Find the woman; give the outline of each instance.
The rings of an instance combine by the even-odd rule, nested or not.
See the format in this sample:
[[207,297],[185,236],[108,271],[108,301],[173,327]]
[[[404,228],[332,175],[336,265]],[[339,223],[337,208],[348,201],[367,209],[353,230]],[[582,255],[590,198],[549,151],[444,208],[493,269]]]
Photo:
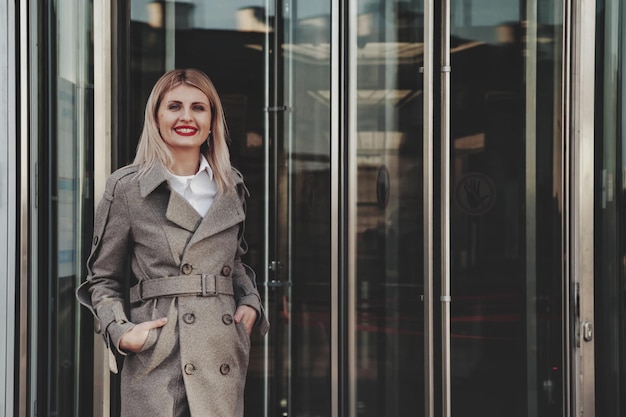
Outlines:
[[157,81],[147,101],[144,125],[134,163],[113,173],[107,181],[105,193],[96,213],[91,254],[87,262],[88,278],[77,290],[78,300],[90,309],[99,321],[109,352],[111,371],[117,372],[119,359],[124,358],[121,374],[121,413],[122,417],[141,416],[242,416],[244,387],[250,346],[250,333],[255,322],[263,335],[269,328],[262,306],[252,270],[240,261],[247,248],[243,238],[246,189],[241,175],[230,164],[223,111],[217,92],[208,77],[199,70],[171,70]]

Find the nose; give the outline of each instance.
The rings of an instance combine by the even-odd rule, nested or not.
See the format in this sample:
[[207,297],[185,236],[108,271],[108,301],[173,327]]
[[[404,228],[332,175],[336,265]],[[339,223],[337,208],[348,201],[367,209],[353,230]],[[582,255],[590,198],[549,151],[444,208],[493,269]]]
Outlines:
[[187,107],[184,107],[181,115],[181,119],[184,120],[190,120],[191,118],[191,109]]

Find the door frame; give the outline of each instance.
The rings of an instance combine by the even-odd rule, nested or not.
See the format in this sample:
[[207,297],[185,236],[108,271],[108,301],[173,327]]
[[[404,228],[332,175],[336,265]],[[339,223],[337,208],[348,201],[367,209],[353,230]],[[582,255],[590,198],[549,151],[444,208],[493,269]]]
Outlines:
[[[113,3],[106,0],[95,0],[93,4],[94,58],[94,138],[93,153],[101,157],[94,158],[93,190],[94,200],[94,214],[105,189],[106,179],[112,173],[113,143],[113,104],[112,99],[115,87],[112,81],[112,70],[116,53],[113,48],[113,28],[116,26],[113,21]],[[93,417],[109,417],[111,413],[110,401],[111,397],[111,378],[109,369],[107,349],[102,341],[101,330],[98,322],[94,318],[93,369]]]
[[[0,87],[2,91],[2,100],[0,104],[0,125],[5,126],[0,133],[1,154],[0,159],[3,174],[0,180],[0,201],[4,203],[0,205],[0,224],[6,235],[6,240],[0,241],[0,263],[4,277],[19,276],[26,265],[17,261],[21,245],[29,241],[26,236],[21,235],[23,239],[18,240],[19,233],[26,224],[28,209],[25,203],[28,199],[20,198],[20,205],[14,204],[16,194],[23,198],[28,189],[18,187],[19,170],[18,155],[29,155],[20,148],[25,145],[27,136],[27,119],[23,113],[19,122],[17,121],[18,109],[28,103],[28,89],[22,90],[16,86],[16,80],[20,80],[25,72],[27,62],[20,56],[17,66],[3,65],[0,69]],[[0,381],[0,412],[10,416],[16,405],[24,409],[26,400],[21,394],[14,406],[15,392],[18,387],[14,385],[16,373],[23,376],[27,370],[20,364],[15,363],[14,358],[18,356],[24,358],[25,346],[16,347],[15,337],[25,325],[25,321],[15,322],[14,313],[16,306],[16,296],[20,288],[15,280],[7,279],[0,286],[0,305],[5,306],[0,313],[0,334],[5,335],[4,340],[0,345],[0,373],[3,377]],[[0,63],[17,63],[17,55],[20,51],[27,50],[27,39],[24,32],[20,31],[20,36],[15,39],[16,27],[20,28],[19,14],[15,11],[23,6],[14,2],[0,4],[0,20],[3,24],[0,30],[0,44],[4,45],[0,54]],[[19,378],[19,387],[24,387],[27,381],[23,378]],[[17,216],[21,216],[19,224]]]
[[[572,0],[566,2],[564,55],[565,53],[563,100],[565,158],[564,177],[565,204],[564,209],[564,318],[569,321],[564,326],[565,347],[564,354],[564,379],[565,392],[564,405],[565,415],[591,417],[595,416],[595,359],[593,334],[594,318],[594,199],[588,197],[594,195],[594,150],[595,36],[588,36],[595,33],[596,0]],[[590,332],[585,336],[586,329]]]

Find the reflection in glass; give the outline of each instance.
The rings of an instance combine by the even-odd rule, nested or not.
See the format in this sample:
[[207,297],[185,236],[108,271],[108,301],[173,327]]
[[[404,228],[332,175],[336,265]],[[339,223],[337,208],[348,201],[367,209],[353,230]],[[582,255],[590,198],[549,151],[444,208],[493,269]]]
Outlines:
[[452,70],[451,103],[451,235],[452,325],[451,336],[452,408],[454,416],[562,416],[562,243],[561,239],[562,205],[562,144],[561,119],[562,1],[539,2],[516,0],[479,0],[453,9],[451,48]]
[[594,246],[595,246],[594,295],[595,316],[594,325],[595,355],[595,392],[596,416],[617,417],[626,414],[626,323],[624,319],[626,312],[626,282],[624,278],[626,271],[626,232],[623,217],[626,213],[624,204],[626,193],[626,146],[623,114],[626,102],[626,85],[623,81],[626,74],[626,33],[622,28],[626,19],[626,9],[620,0],[607,0],[598,2],[598,24],[595,35],[599,37],[596,49],[596,112],[595,120],[596,132],[595,205],[594,210],[596,214]]
[[285,289],[283,310],[288,316],[280,315],[276,328],[286,336],[285,357],[290,360],[276,369],[288,377],[288,406],[281,410],[283,415],[310,417],[331,415],[331,372],[330,353],[331,315],[330,300],[331,255],[330,228],[331,223],[330,106],[328,93],[330,89],[330,1],[314,2],[303,0],[291,2],[283,8],[281,18],[274,29],[278,43],[275,49],[282,49],[281,68],[270,73],[282,74],[282,80],[277,80],[278,91],[270,105],[277,107],[285,106],[287,112],[276,118],[276,157],[269,165],[278,165],[277,198],[277,247],[277,258],[286,260],[281,279],[290,283]]
[[356,356],[356,407],[359,416],[419,416],[424,408],[423,304],[419,301],[423,291],[422,176],[422,88],[420,71],[423,47],[423,0],[408,1],[359,1],[357,23],[356,78],[357,131],[352,144],[357,147],[356,256],[356,312],[356,352],[350,352]]
[[38,182],[39,193],[37,227],[38,272],[32,287],[38,297],[35,302],[37,315],[33,321],[38,327],[34,342],[37,394],[34,414],[50,416],[81,416],[92,414],[92,354],[93,332],[91,320],[81,320],[81,311],[77,307],[74,291],[84,277],[87,252],[90,248],[93,205],[90,183],[92,169],[91,148],[93,141],[93,80],[92,9],[91,2],[58,1],[46,5],[41,11],[47,20],[45,27],[50,31],[44,39],[47,60],[38,62],[42,69],[38,85],[44,86],[40,96],[45,98],[40,111],[39,131]]

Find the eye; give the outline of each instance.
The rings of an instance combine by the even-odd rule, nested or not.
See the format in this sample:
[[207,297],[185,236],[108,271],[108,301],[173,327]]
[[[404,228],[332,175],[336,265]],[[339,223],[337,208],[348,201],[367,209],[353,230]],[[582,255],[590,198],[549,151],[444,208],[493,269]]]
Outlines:
[[205,106],[203,105],[194,105],[193,109],[196,111],[203,111],[205,110]]
[[168,106],[168,110],[176,110],[180,109],[180,105],[176,103],[170,103]]

